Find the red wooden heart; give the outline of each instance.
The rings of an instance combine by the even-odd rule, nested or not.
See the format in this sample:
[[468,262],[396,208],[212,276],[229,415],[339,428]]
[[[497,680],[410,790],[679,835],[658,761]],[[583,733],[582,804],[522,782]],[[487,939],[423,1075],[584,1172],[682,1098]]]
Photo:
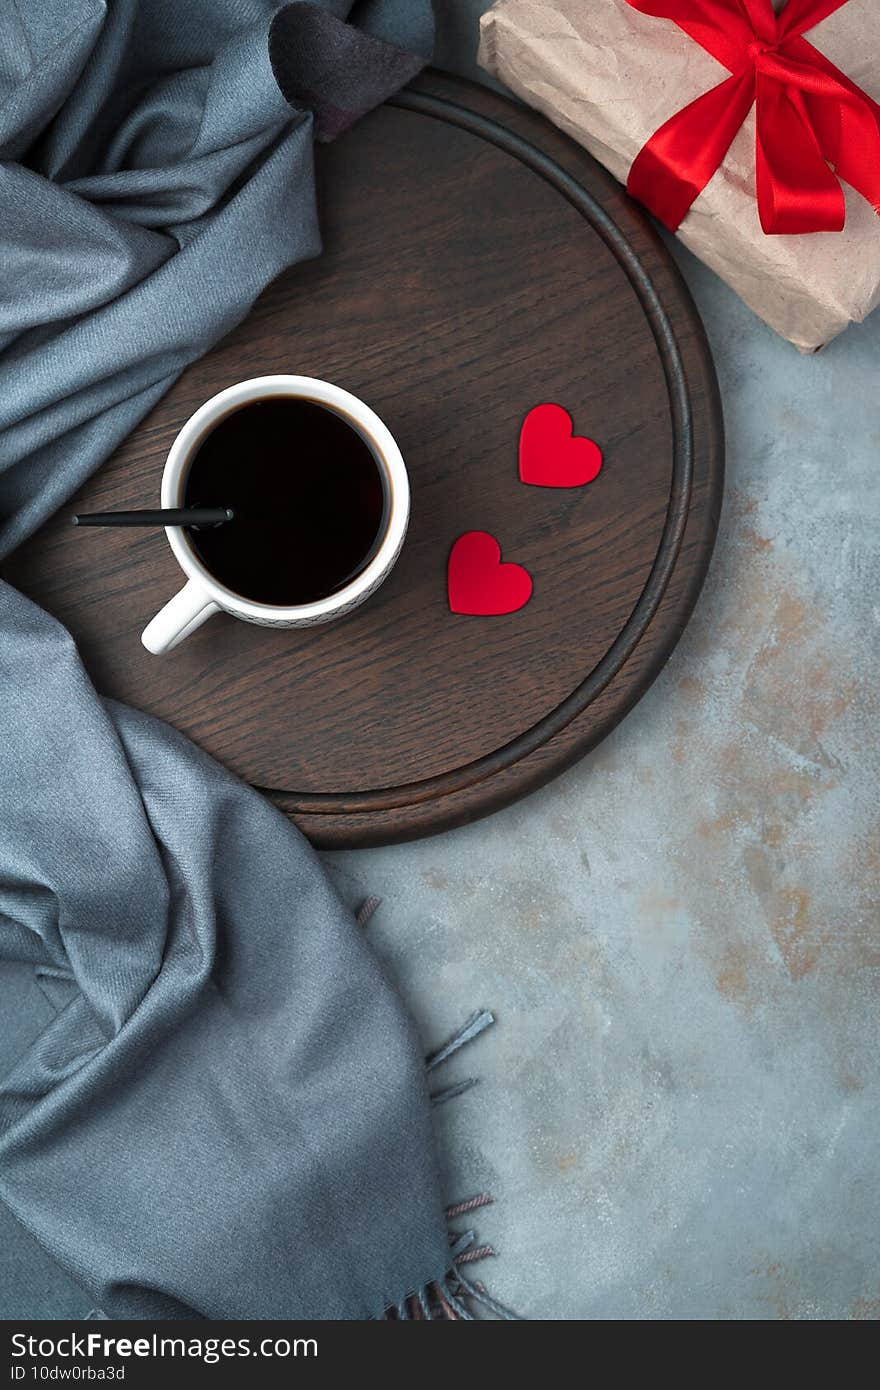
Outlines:
[[574,435],[571,417],[565,409],[557,404],[543,403],[530,410],[522,423],[519,444],[519,475],[522,482],[533,485],[560,488],[581,486],[592,481],[602,468],[602,453],[597,444],[589,438]]
[[498,615],[515,612],[527,604],[532,592],[532,580],[527,571],[518,564],[510,562],[502,563],[500,546],[492,536],[482,531],[470,531],[460,536],[453,545],[448,559],[448,595],[450,609],[455,613],[471,615]]

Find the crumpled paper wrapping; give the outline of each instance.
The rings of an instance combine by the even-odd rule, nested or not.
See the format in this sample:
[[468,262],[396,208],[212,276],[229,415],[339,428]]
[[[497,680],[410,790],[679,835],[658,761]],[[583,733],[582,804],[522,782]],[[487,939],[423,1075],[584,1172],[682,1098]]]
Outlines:
[[[631,164],[642,146],[669,117],[730,74],[672,22],[643,15],[621,0],[501,0],[483,16],[479,60],[483,67],[580,143],[625,185]],[[816,351],[850,324],[864,319],[880,302],[880,218],[866,201],[846,185],[846,226],[843,232],[768,236],[761,230],[755,195],[755,114],[753,108],[720,168],[686,215],[677,235],[739,294],[751,309],[803,352]],[[805,36],[873,99],[880,100],[880,0],[851,0]]]

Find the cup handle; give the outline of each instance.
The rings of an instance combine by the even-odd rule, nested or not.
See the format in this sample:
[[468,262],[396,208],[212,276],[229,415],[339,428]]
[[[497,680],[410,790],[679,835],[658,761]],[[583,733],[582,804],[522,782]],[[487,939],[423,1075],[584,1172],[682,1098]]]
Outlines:
[[185,586],[157,613],[144,630],[141,637],[144,647],[153,654],[163,654],[171,650],[193,632],[214,613],[220,611],[219,605],[213,601],[199,583],[193,579],[189,579]]

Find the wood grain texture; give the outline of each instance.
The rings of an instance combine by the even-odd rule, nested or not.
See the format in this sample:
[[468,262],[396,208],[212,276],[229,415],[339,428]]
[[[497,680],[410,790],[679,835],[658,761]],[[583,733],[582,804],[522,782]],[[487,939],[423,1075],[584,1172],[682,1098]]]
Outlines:
[[[364,845],[430,833],[489,812],[545,782],[603,737],[642,694],[673,648],[700,589],[717,528],[723,465],[720,411],[711,360],[695,310],[662,244],[620,189],[587,155],[538,116],[462,81],[431,74],[316,157],[325,254],[276,280],[241,326],[183,377],[96,477],[7,564],[5,575],[68,624],[98,689],[169,720],[247,780],[269,791],[320,846]],[[145,653],[138,633],[183,580],[161,533],[75,531],[71,512],[156,506],[165,454],[182,423],[209,395],[239,379],[278,371],[327,377],[362,397],[383,417],[402,448],[414,489],[410,533],[395,571],[369,603],[337,624],[295,632],[269,631],[218,616],[164,659]],[[490,618],[452,616],[446,603],[445,564],[451,543],[468,529],[487,530],[534,578],[534,597],[520,613]],[[527,410],[544,400],[564,404],[579,431],[597,438],[606,460],[598,479],[583,489],[526,487],[517,480],[517,434]]]

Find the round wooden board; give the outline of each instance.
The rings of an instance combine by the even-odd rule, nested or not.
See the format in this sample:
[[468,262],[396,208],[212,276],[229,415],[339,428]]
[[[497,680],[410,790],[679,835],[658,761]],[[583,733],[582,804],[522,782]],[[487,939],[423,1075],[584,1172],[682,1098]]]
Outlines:
[[[7,566],[6,576],[69,625],[99,690],[163,717],[277,801],[320,847],[361,846],[436,832],[493,811],[547,781],[601,739],[639,698],[669,655],[689,616],[707,567],[717,526],[722,480],[722,426],[713,366],[693,303],[660,240],[618,186],[585,153],[537,115],[470,84],[432,73],[316,157],[325,254],[281,277],[262,297],[245,323],[189,370],[97,476]],[[155,506],[166,452],[181,424],[206,397],[238,379],[279,371],[327,377],[361,396],[382,415],[402,447],[414,488],[410,534],[393,575],[366,605],[338,624],[296,632],[266,630],[218,616],[171,654],[157,659],[141,648],[139,631],[182,581],[162,533],[73,530],[71,511]],[[534,594],[524,610],[502,617],[455,617],[447,606],[445,572],[451,542],[469,528],[489,531],[534,578]],[[518,429],[529,408],[542,401],[560,402],[604,450],[604,468],[592,485],[562,490],[522,485],[517,476]]]

